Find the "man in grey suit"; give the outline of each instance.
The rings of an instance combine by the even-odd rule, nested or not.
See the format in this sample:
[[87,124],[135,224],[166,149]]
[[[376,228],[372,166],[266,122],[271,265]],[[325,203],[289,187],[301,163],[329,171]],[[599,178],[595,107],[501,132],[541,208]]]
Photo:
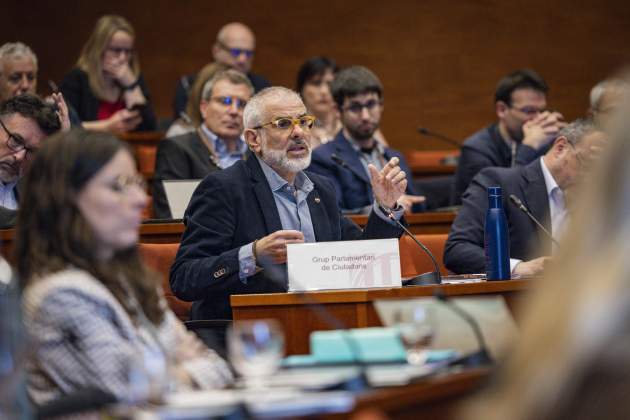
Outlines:
[[162,180],[191,179],[202,179],[209,173],[218,169],[225,169],[244,157],[247,150],[247,145],[242,137],[243,127],[243,110],[254,90],[248,78],[241,73],[234,70],[227,70],[216,75],[204,85],[199,106],[204,121],[196,131],[179,136],[162,140],[157,150],[155,173],[153,183],[153,198],[155,218],[172,218],[163,187]]

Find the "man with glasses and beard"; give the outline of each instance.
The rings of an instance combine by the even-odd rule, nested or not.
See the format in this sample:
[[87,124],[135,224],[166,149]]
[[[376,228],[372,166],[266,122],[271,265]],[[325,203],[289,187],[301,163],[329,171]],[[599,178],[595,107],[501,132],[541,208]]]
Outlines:
[[[332,141],[316,149],[313,153],[313,161],[309,169],[330,179],[335,187],[340,208],[347,213],[369,213],[373,199],[374,201],[368,165],[372,164],[379,169],[383,168],[389,160],[396,157],[402,170],[406,173],[408,179],[412,180],[412,174],[401,153],[386,147],[375,139],[375,133],[378,129],[383,109],[383,89],[380,81],[375,74],[365,67],[353,66],[339,72],[332,83],[331,92],[340,116],[343,128]],[[399,202],[407,212],[424,210],[425,197],[416,195],[412,182],[408,182],[405,194],[400,198]]]
[[16,187],[33,155],[39,147],[42,140],[60,129],[61,125],[58,115],[51,105],[47,104],[36,96],[29,94],[23,94],[0,103],[0,228],[13,226],[18,205],[18,193]]
[[333,185],[324,177],[305,171],[311,161],[311,129],[314,122],[297,93],[283,87],[272,87],[255,94],[246,105],[243,116],[245,128],[244,135],[250,150],[246,160],[239,161],[225,170],[210,173],[195,191],[184,218],[186,227],[176,259],[171,269],[170,284],[175,295],[184,300],[195,301],[191,314],[192,319],[232,318],[229,295],[240,294],[282,292],[287,291],[286,244],[296,243],[363,239],[396,238],[403,232],[385,215],[390,211],[399,219],[404,209],[397,203],[407,186],[406,174],[398,167],[398,158],[391,158],[380,171],[370,164],[371,183],[375,199],[367,225],[363,230],[340,214]]
[[463,142],[458,166],[455,177],[452,204],[461,204],[461,197],[475,175],[482,169],[488,167],[511,167],[525,165],[544,155],[562,127],[566,125],[561,114],[547,109],[546,95],[548,91],[548,86],[542,77],[532,70],[521,69],[509,74],[499,81],[495,93],[495,111],[499,121],[473,134]]

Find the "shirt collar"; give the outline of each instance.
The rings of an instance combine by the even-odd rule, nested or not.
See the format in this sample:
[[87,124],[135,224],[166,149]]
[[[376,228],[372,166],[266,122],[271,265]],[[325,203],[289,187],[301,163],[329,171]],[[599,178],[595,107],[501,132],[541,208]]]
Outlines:
[[[283,178],[272,168],[257,155],[255,155],[258,160],[269,185],[273,192],[280,190],[289,183]],[[312,182],[304,172],[302,171],[297,173],[294,184],[296,189],[308,193],[313,190],[314,186]]]
[[557,188],[561,190],[545,163],[543,158],[540,158],[542,173],[543,171],[543,175],[546,186],[548,196],[551,197],[552,195],[553,190]]
[[[348,135],[349,136],[346,136],[349,143],[354,150],[359,153],[363,153],[363,151],[357,142],[357,141]],[[384,155],[385,151],[385,147],[378,140],[374,139],[374,147],[378,152],[380,155]],[[344,135],[345,137],[345,132]]]
[[[201,130],[206,137],[211,143],[214,150],[218,153],[223,151],[227,151],[227,146],[224,140],[220,138],[213,132],[203,123],[200,126]],[[245,141],[241,135],[237,141],[237,145],[236,149],[232,154],[244,155],[247,150],[247,145]]]

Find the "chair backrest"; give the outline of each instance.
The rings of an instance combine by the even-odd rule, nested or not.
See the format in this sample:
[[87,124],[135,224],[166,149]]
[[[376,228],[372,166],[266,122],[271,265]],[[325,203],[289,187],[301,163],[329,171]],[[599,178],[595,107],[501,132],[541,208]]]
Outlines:
[[179,243],[160,244],[148,243],[141,243],[139,246],[139,252],[146,264],[161,274],[162,278],[162,285],[166,299],[171,309],[182,321],[188,320],[192,303],[183,301],[174,296],[170,287],[169,280],[169,273],[179,247]]
[[[403,235],[400,239],[399,243],[401,270],[401,274],[403,278],[434,271],[433,265],[430,259],[410,237]],[[420,234],[415,237],[428,248],[434,256],[440,268],[440,272],[444,275],[448,274],[448,270],[444,267],[443,258],[444,249],[448,234]]]

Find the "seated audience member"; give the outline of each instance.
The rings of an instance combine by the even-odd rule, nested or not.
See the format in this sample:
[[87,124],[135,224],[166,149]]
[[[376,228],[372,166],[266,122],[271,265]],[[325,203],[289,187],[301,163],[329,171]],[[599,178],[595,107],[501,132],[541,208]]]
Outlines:
[[[251,72],[255,52],[256,42],[255,36],[251,29],[242,23],[238,22],[232,22],[222,27],[219,31],[212,49],[212,53],[214,62],[222,64],[241,72],[247,75],[256,92],[271,85],[264,77]],[[174,105],[174,119],[179,118],[181,112],[185,110],[191,88],[194,84],[197,74],[182,76],[177,84],[173,107]]]
[[622,78],[609,78],[598,83],[590,90],[590,104],[589,113],[597,124],[601,126],[606,126],[609,120],[612,116],[621,106],[624,95],[628,90],[628,81]]
[[160,141],[157,150],[153,190],[153,200],[156,218],[170,218],[171,216],[162,181],[177,179],[202,179],[211,171],[228,167],[244,157],[247,151],[247,145],[242,137],[243,127],[243,109],[253,93],[253,88],[247,77],[235,70],[229,70],[217,74],[204,85],[199,106],[200,111],[203,116],[203,122],[196,131]]
[[5,228],[13,226],[18,206],[19,192],[17,186],[32,158],[34,153],[38,150],[43,139],[59,130],[61,126],[59,118],[54,109],[36,96],[29,94],[23,94],[4,101],[0,105],[0,227]]
[[577,120],[562,129],[548,152],[541,158],[527,165],[513,168],[486,168],[475,177],[463,196],[463,204],[454,221],[445,247],[444,262],[447,268],[457,274],[485,272],[484,241],[484,223],[488,202],[487,187],[498,186],[502,187],[503,203],[509,226],[510,246],[510,261],[512,273],[522,275],[536,275],[542,271],[545,261],[551,255],[552,247],[551,239],[546,236],[527,215],[511,203],[509,198],[513,193],[546,228],[556,240],[561,237],[572,208],[570,204],[573,192],[581,179],[590,160],[603,141],[603,134],[590,120]]
[[495,110],[499,121],[475,133],[463,142],[455,177],[453,203],[460,204],[462,195],[476,174],[482,169],[488,167],[509,167],[525,165],[540,157],[547,151],[551,141],[556,137],[560,129],[565,125],[562,115],[557,112],[548,111],[546,97],[548,86],[541,76],[529,69],[520,69],[506,76],[498,84],[495,93]]
[[29,395],[35,403],[42,404],[74,391],[89,388],[101,389],[123,400],[135,393],[132,369],[142,370],[142,355],[151,355],[144,367],[153,381],[174,381],[178,387],[212,388],[225,386],[233,379],[226,363],[188,331],[168,308],[160,289],[157,273],[152,273],[142,264],[137,249],[138,229],[147,198],[141,176],[136,172],[134,159],[126,146],[111,135],[78,129],[49,138],[36,157],[25,181],[25,188],[16,235],[15,252],[19,276],[25,288],[23,298],[25,324],[31,338],[33,352],[27,366]]
[[[0,102],[5,101],[19,95],[27,93],[36,96],[38,64],[37,58],[33,51],[26,45],[20,42],[6,43],[0,47]],[[75,111],[67,106],[61,93],[53,93],[46,101],[54,104],[54,105],[62,123],[66,123],[66,119],[74,125],[79,125],[80,121]]]
[[398,159],[394,157],[380,171],[369,165],[375,200],[365,231],[340,214],[333,186],[327,178],[305,171],[311,159],[310,131],[314,122],[297,93],[283,87],[273,87],[264,90],[252,97],[244,110],[245,137],[251,151],[246,160],[239,161],[227,169],[210,173],[196,190],[185,214],[186,229],[170,276],[171,289],[181,299],[194,302],[191,314],[192,319],[231,318],[230,294],[286,292],[286,245],[292,243],[400,237],[401,231],[383,212],[380,206],[394,209],[395,217],[402,217],[403,209],[396,203],[406,188],[406,176],[397,165]]
[[[521,334],[511,358],[504,363],[498,375],[493,375],[492,387],[464,406],[458,418],[491,420],[588,419],[622,420],[628,418],[628,390],[630,386],[630,356],[628,349],[630,338],[630,287],[628,274],[630,270],[630,243],[628,239],[630,231],[630,120],[622,117],[619,121],[621,127],[612,131],[601,161],[589,176],[587,188],[580,190],[571,224],[557,258],[546,278],[536,284],[536,290],[520,309],[521,317]],[[625,105],[621,110],[626,116],[629,109]]]
[[180,117],[172,123],[165,135],[166,138],[173,137],[188,133],[193,132],[199,127],[203,120],[199,107],[203,87],[215,74],[229,69],[229,67],[223,64],[213,62],[205,66],[198,74],[191,88],[186,106],[185,112],[180,113]]
[[338,68],[334,60],[321,56],[317,56],[309,59],[304,62],[298,71],[296,89],[301,96],[303,100],[308,112],[316,118],[315,124],[311,131],[312,143],[312,147],[315,148],[322,144],[332,140],[342,127],[338,112],[334,104],[330,90],[330,86],[338,70]]
[[[388,148],[375,139],[374,135],[379,126],[383,107],[383,89],[380,81],[375,74],[365,67],[355,66],[339,71],[332,84],[332,94],[341,118],[342,128],[333,140],[318,148],[313,153],[313,158],[310,170],[329,178],[335,187],[340,208],[347,213],[368,213],[374,199],[367,165],[371,164],[380,169],[384,167],[388,161],[394,157],[398,158],[401,169],[405,172],[408,179],[412,179],[412,174],[401,153],[393,149]],[[423,211],[425,198],[416,194],[411,182],[408,182],[404,195],[398,200],[406,211]]]
[[124,17],[113,15],[105,15],[98,20],[90,37],[84,46],[75,68],[61,82],[60,88],[67,102],[76,110],[86,129],[116,133],[122,133],[137,130],[142,131],[155,130],[157,125],[146,85],[140,71],[139,59],[134,49],[135,31],[129,22]]

